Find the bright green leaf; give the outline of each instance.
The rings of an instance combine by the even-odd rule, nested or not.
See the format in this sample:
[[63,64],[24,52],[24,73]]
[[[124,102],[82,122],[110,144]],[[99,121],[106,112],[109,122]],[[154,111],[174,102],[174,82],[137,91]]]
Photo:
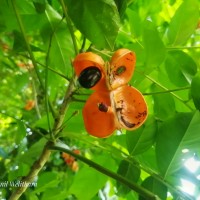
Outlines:
[[136,37],[139,37],[141,35],[142,27],[142,23],[139,15],[138,12],[134,11],[136,10],[127,9],[127,11],[126,12],[129,19],[131,33]]
[[165,61],[165,68],[168,74],[170,81],[176,85],[180,87],[183,87],[189,85],[191,81],[193,76],[196,74],[197,70],[197,66],[194,60],[187,54],[182,51],[170,51],[169,53],[168,51],[167,57]]
[[75,25],[81,32],[84,36],[88,38],[97,48],[102,48],[113,49],[116,38],[118,34],[120,22],[119,14],[116,5],[113,0],[82,0],[76,1],[70,0],[66,0],[66,2],[68,9],[69,14]]
[[149,73],[157,67],[164,61],[166,50],[164,45],[162,41],[154,24],[153,23],[149,21],[145,21],[144,25],[143,34],[142,33],[143,38],[144,48],[146,56],[145,63],[145,72],[148,73]]
[[26,128],[24,122],[20,120],[17,120],[18,129],[17,130],[15,136],[15,140],[16,144],[19,144],[26,135]]
[[21,162],[27,164],[30,166],[35,160],[42,151],[46,142],[47,141],[43,138],[41,139],[37,142],[32,145],[27,151],[19,156],[18,159]]
[[79,199],[89,200],[98,193],[98,190],[102,188],[104,185],[107,179],[106,176],[104,176],[95,170],[91,168],[84,166],[86,167],[81,168],[78,173],[77,173],[71,186],[68,192],[74,195]]
[[33,191],[36,193],[44,191],[49,188],[53,188],[57,186],[59,182],[58,175],[56,172],[46,172],[42,173],[39,177],[39,178],[37,182],[37,186],[35,190]]
[[176,12],[172,19],[169,27],[168,34],[169,43],[172,45],[180,45],[186,42],[187,40],[191,35],[194,31],[196,29],[199,18],[199,4],[197,0],[184,0],[182,4]]
[[196,113],[179,113],[164,122],[160,127],[158,131],[158,135],[156,143],[156,149],[157,161],[159,168],[162,173],[164,177],[166,177],[177,171],[183,164],[182,160],[184,157],[182,150],[187,149],[190,151],[196,151],[199,147],[200,136],[199,132],[200,128],[200,114],[197,110]]
[[157,126],[156,122],[153,117],[149,116],[147,120],[143,126],[136,130],[132,131],[127,131],[126,134],[126,141],[128,150],[131,155],[136,155],[141,153],[145,151],[153,145],[155,139],[155,135],[157,130]]
[[74,52],[72,46],[72,40],[69,34],[68,29],[66,29],[67,25],[60,15],[51,7],[47,6],[45,12],[46,16],[46,24],[42,27],[41,34],[42,37],[46,47],[47,52],[49,52],[49,65],[53,68],[60,69],[63,73],[64,74],[68,74],[66,75],[71,76],[71,60],[74,56]]
[[62,200],[66,200],[67,192],[67,188],[64,188],[64,189],[60,187],[56,187],[52,188],[46,189],[42,196],[41,200],[53,200],[57,199]]

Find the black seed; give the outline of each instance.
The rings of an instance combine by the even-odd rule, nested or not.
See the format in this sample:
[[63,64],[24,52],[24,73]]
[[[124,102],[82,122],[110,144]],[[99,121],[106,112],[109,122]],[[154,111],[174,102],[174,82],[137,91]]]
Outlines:
[[85,88],[90,88],[96,85],[97,83],[101,78],[101,72],[98,68],[94,66],[92,66],[85,68],[80,74],[78,80],[81,86]]

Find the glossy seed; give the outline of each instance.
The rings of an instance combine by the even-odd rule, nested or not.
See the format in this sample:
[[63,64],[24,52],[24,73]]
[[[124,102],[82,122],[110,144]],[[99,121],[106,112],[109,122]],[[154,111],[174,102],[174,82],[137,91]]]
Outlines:
[[80,74],[78,80],[81,86],[85,88],[91,88],[96,85],[101,78],[101,72],[98,68],[94,66],[92,66],[85,68]]

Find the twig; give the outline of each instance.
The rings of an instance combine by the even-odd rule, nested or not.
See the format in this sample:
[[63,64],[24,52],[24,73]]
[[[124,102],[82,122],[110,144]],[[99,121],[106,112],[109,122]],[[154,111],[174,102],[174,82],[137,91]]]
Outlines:
[[154,92],[144,93],[141,94],[145,95],[154,95],[166,93],[170,93],[178,91],[187,90],[188,90],[192,87],[189,86],[187,87],[182,87],[174,89],[171,89],[163,91]]

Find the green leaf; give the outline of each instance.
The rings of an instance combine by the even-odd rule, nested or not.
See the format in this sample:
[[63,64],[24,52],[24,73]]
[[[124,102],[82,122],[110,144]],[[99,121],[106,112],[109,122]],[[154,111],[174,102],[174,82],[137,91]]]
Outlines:
[[124,1],[118,0],[114,0],[116,5],[117,5],[118,11],[120,15],[120,17],[124,17],[123,16],[127,7],[128,1],[129,0],[122,0]]
[[139,37],[141,35],[142,29],[142,22],[140,17],[138,13],[139,12],[135,12],[137,11],[131,9],[127,9],[127,11],[126,12],[129,20],[131,33],[136,37]]
[[54,187],[58,186],[59,181],[58,177],[58,173],[56,172],[45,172],[43,173],[39,176],[39,178],[37,184],[37,186],[34,191],[34,193],[38,193],[44,191],[49,188],[56,188]]
[[[139,180],[140,176],[140,170],[139,168],[135,166],[130,164],[130,163],[125,160],[122,160],[120,163],[117,173],[119,174],[131,182],[137,183],[136,182]],[[117,189],[119,194],[124,195],[131,191],[131,189],[118,182],[117,183]]]
[[30,166],[32,165],[34,161],[35,161],[42,151],[44,147],[45,143],[46,145],[46,140],[43,138],[41,139],[32,145],[26,152],[22,154],[18,157],[18,161],[26,164]]
[[191,94],[194,104],[196,108],[196,109],[200,110],[200,91],[199,93],[200,85],[200,73],[197,73],[195,77],[192,79],[191,88]]
[[69,189],[69,193],[75,195],[77,199],[91,200],[90,199],[97,194],[98,190],[102,188],[104,185],[108,177],[104,176],[95,170],[86,166],[82,168],[81,168],[74,178],[74,180],[70,188]]
[[136,130],[132,131],[127,131],[126,134],[126,141],[128,150],[131,155],[136,155],[141,153],[145,151],[152,146],[155,140],[155,135],[157,131],[157,126],[156,122],[153,117],[149,116],[147,120],[143,126]]
[[67,194],[66,188],[58,187],[53,187],[55,188],[45,189],[45,190],[42,196],[41,200],[53,200],[57,199],[62,200],[66,200],[66,195],[67,197],[66,192]]
[[16,144],[19,144],[26,135],[26,128],[24,122],[20,120],[17,120],[17,128],[18,128],[15,135],[15,140]]
[[16,181],[20,179],[20,177],[26,176],[29,171],[30,167],[27,165],[23,163],[19,163],[15,166],[17,166],[15,170],[13,168],[9,173],[9,175],[8,180],[11,181]]
[[[142,186],[158,196],[159,198],[163,200],[167,198],[167,188],[166,186],[161,183],[163,182],[158,181],[158,180],[151,176],[147,177],[142,183]],[[145,200],[145,198],[141,196],[140,195],[139,200]]]
[[135,158],[141,165],[147,167],[145,168],[149,168],[154,171],[158,171],[158,167],[157,165],[156,158],[155,147],[153,146],[146,151],[142,153],[135,156]]
[[186,86],[190,84],[193,77],[196,74],[197,70],[197,66],[193,59],[187,54],[185,52],[181,51],[170,51],[172,52],[168,52],[165,62],[165,68],[167,72],[169,78],[171,82],[180,87]]
[[[44,22],[43,17],[43,15],[38,15],[33,5],[30,1],[24,0],[19,0],[21,1],[16,1],[16,6],[22,20],[23,25],[25,29],[26,32],[32,31],[37,32],[38,28],[39,30],[41,26]],[[6,30],[10,32],[14,30],[18,30],[19,32],[19,26],[11,1],[3,0],[1,0],[0,13],[2,13],[2,20],[5,22]]]
[[33,3],[37,12],[40,14],[45,12],[46,6],[45,0],[33,0]]
[[166,50],[164,45],[160,37],[156,28],[153,23],[149,21],[145,21],[144,26],[143,32],[142,36],[143,36],[144,49],[146,54],[145,65],[145,72],[148,73],[149,73],[157,67],[164,61]]
[[171,22],[169,26],[168,35],[169,43],[172,45],[180,45],[184,43],[185,43],[195,30],[196,29],[199,18],[199,8],[198,1],[196,0],[185,0],[176,12],[171,21]]
[[[21,32],[16,31],[14,30],[13,32],[14,38],[13,51],[19,53],[17,52],[27,51],[27,46],[23,37],[21,33]],[[32,51],[41,51],[41,49],[33,45],[30,45]]]
[[200,133],[200,114],[198,110],[194,113],[179,113],[164,122],[160,127],[158,131],[158,135],[156,143],[156,152],[157,162],[160,170],[164,177],[165,178],[178,170],[183,164],[183,159],[185,155],[181,150],[187,149],[192,152],[198,150],[199,146],[200,136],[199,131]]
[[84,36],[90,40],[97,48],[106,48],[112,50],[114,46],[115,41],[118,34],[120,22],[119,14],[117,8],[117,7],[113,0],[81,0],[77,1],[71,0],[67,0],[64,2],[66,2],[68,9],[69,14],[75,25],[81,32]]
[[71,66],[71,60],[74,56],[74,52],[72,46],[72,42],[71,37],[68,31],[68,29],[66,29],[67,25],[60,15],[50,6],[48,6],[50,5],[46,6],[45,17],[46,24],[42,27],[41,34],[42,37],[45,44],[46,49],[47,53],[49,50],[49,62],[48,64],[53,68],[59,69],[61,71],[69,76],[71,76],[71,71],[72,73]]
[[[154,106],[153,104],[154,112],[155,116],[160,119],[163,120],[164,120],[171,116],[175,114],[176,110],[175,103],[174,99],[172,95],[168,93],[162,93],[158,94],[153,94]],[[157,92],[158,90],[157,88],[153,86],[152,89],[153,92]]]

